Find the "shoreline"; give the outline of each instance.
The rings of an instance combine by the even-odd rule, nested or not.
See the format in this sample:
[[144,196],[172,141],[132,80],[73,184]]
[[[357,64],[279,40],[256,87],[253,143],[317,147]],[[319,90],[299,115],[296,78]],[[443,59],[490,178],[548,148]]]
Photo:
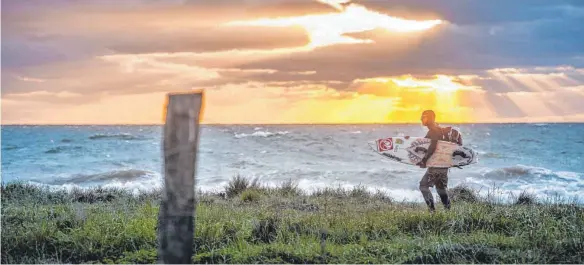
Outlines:
[[[500,204],[490,198],[480,197],[474,190],[463,187],[451,187],[452,211],[445,212],[438,199],[436,215],[429,214],[424,203],[397,201],[381,193],[372,193],[361,187],[349,189],[326,188],[307,195],[292,182],[284,182],[280,186],[268,188],[256,181],[240,177],[232,178],[220,193],[198,193],[195,226],[194,263],[482,263],[584,263],[584,208],[568,201],[540,203],[531,194],[525,194],[512,204]],[[19,183],[2,184],[2,263],[156,263],[156,228],[160,195],[159,191],[135,195],[121,189],[96,188],[84,190],[50,191],[37,186]]]
[[[207,186],[194,188],[198,196],[215,196],[222,193],[226,186],[236,179],[246,179],[250,182],[256,182],[256,189],[267,191],[277,189],[283,185],[295,185],[298,194],[304,196],[312,196],[324,190],[331,190],[344,191],[357,190],[368,193],[382,195],[389,198],[393,201],[398,201],[402,203],[423,203],[423,199],[419,190],[394,187],[375,188],[370,185],[361,183],[357,184],[339,183],[312,183],[309,189],[304,180],[266,181],[257,177],[253,178],[243,176],[239,174],[212,187]],[[507,190],[494,184],[486,188],[482,187],[478,188],[480,184],[463,181],[457,185],[449,186],[448,190],[471,192],[480,200],[503,205],[514,204],[522,197],[528,197],[536,203],[545,204],[567,203],[576,205],[584,206],[584,200],[578,195],[542,194],[524,189],[518,190]],[[149,196],[160,193],[162,188],[162,181],[150,185],[147,189],[143,183],[137,186],[117,182],[111,184],[84,186],[77,184],[51,184],[41,183],[30,180],[15,180],[17,181],[0,182],[3,188],[7,185],[33,186],[37,189],[45,192],[66,193],[92,192],[96,190],[109,190],[126,194],[130,196]],[[435,189],[431,188],[433,194],[437,196]]]

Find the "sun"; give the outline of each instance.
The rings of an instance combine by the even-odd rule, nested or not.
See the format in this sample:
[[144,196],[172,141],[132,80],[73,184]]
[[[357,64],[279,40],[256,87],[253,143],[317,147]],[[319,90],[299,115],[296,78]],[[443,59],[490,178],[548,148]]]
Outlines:
[[[379,108],[376,113],[388,113],[384,121],[391,122],[415,122],[419,120],[419,116],[422,111],[426,109],[431,109],[441,116],[441,121],[446,122],[468,122],[472,121],[472,108],[468,107],[466,95],[471,91],[481,93],[482,87],[472,85],[461,81],[466,78],[462,76],[457,76],[437,75],[423,78],[410,75],[404,75],[400,76],[394,76],[363,79],[356,80],[360,84],[358,92],[364,94],[377,95],[376,99],[385,99],[387,103],[391,99],[391,105],[389,109]],[[375,102],[370,99],[367,101],[362,101],[363,105],[368,106],[370,102]]]

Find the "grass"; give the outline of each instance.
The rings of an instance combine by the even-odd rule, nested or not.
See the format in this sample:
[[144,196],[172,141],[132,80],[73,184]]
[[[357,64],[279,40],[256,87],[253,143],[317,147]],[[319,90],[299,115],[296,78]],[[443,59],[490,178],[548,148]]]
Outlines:
[[[290,180],[277,187],[262,186],[257,180],[251,181],[239,176],[231,180],[222,193],[202,193],[198,194],[192,261],[196,263],[584,263],[584,209],[578,205],[559,201],[539,203],[533,195],[525,193],[518,196],[515,203],[501,204],[482,198],[469,187],[456,187],[451,189],[453,208],[447,213],[440,207],[435,215],[429,214],[424,204],[397,202],[381,192],[372,193],[359,186],[352,189],[326,188],[309,194],[302,191]],[[21,183],[2,184],[2,242],[1,263],[157,263],[156,231],[159,197],[159,190],[135,196],[124,190],[99,188],[87,190],[57,191]]]

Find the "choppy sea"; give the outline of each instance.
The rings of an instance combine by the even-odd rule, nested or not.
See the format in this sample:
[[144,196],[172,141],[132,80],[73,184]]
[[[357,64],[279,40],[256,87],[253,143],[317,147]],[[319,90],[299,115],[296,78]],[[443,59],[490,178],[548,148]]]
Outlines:
[[[373,190],[381,189],[396,199],[423,201],[417,187],[425,169],[390,161],[373,152],[367,144],[368,140],[395,135],[423,136],[427,130],[419,125],[203,125],[200,132],[199,156],[197,171],[197,190],[220,191],[228,180],[237,175],[259,178],[262,183],[273,186],[290,179],[298,183],[299,187],[307,191],[325,187],[349,187],[361,185]],[[161,148],[162,126],[1,126],[1,172],[2,182],[22,181],[62,188],[101,186],[126,188],[136,192],[161,187],[163,162]],[[496,190],[501,193],[517,194],[523,191],[532,192],[542,196],[556,196],[571,197],[584,194],[584,124],[457,124],[463,135],[465,144],[479,152],[479,163],[459,169],[450,169],[449,187],[465,184],[485,192]]]

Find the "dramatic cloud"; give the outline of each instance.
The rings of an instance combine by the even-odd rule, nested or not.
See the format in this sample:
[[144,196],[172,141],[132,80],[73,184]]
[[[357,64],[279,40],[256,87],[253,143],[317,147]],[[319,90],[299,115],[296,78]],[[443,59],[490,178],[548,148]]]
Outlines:
[[584,3],[578,0],[558,0],[554,1],[542,0],[517,0],[513,1],[497,0],[486,1],[478,0],[452,1],[436,1],[414,0],[405,1],[399,0],[386,0],[382,1],[372,0],[356,0],[351,2],[353,2],[365,5],[373,9],[394,14],[398,16],[407,16],[419,19],[423,19],[425,17],[438,15],[444,19],[455,24],[464,25],[490,25],[503,23],[520,22],[526,22],[549,18],[558,18],[562,16],[577,14],[581,14]]
[[[204,6],[187,2],[181,5],[174,4],[156,5],[147,0],[148,5],[139,5],[140,1],[136,1],[133,5],[129,2],[124,5],[100,3],[100,1],[76,1],[66,6],[66,1],[56,2],[50,6],[44,1],[35,6],[28,2],[18,5],[13,3],[7,9],[2,29],[3,66],[8,67],[34,66],[40,64],[86,59],[96,56],[124,53],[195,52],[237,49],[266,49],[304,46],[310,41],[305,31],[299,27],[275,28],[265,27],[252,27],[234,28],[221,26],[221,24],[235,18],[245,19],[270,11],[269,7],[239,6]],[[295,8],[298,14],[302,14],[300,7],[311,9],[306,3]],[[241,12],[240,8],[248,8],[246,12]],[[290,10],[281,14],[291,14]],[[280,14],[271,10],[273,15]],[[315,6],[323,6],[316,2]]]
[[227,25],[238,26],[259,26],[280,27],[301,26],[307,31],[310,37],[310,43],[307,48],[314,48],[328,46],[338,44],[348,44],[371,43],[375,41],[368,39],[360,39],[346,35],[346,34],[363,32],[379,28],[395,32],[409,32],[424,31],[443,23],[439,20],[416,21],[392,17],[387,15],[369,10],[365,6],[349,3],[344,3],[350,1],[333,1],[321,0],[320,2],[326,3],[336,8],[339,12],[324,14],[299,16],[295,17],[260,19],[248,21],[234,21],[227,23]]
[[2,6],[2,123],[156,123],[162,120],[162,104],[166,92],[205,88],[207,99],[204,121],[221,123],[366,122],[418,122],[420,110],[432,108],[447,122],[532,121],[547,119],[554,121],[584,120],[584,43],[584,2],[575,0],[484,1],[366,0],[282,0],[266,1],[130,0],[126,1],[102,0],[75,1],[71,0],[3,1]]
[[[581,37],[584,33],[562,38],[541,38],[535,36],[534,25],[526,25],[524,30],[520,25],[509,25],[495,35],[490,35],[491,28],[484,26],[461,26],[449,24],[429,33],[401,36],[380,31],[369,32],[369,37],[374,43],[359,45],[336,46],[319,49],[311,53],[295,53],[285,58],[277,58],[241,65],[241,67],[295,70],[318,66],[323,69],[322,74],[334,75],[340,73],[349,78],[361,78],[373,75],[398,75],[412,73],[441,73],[445,74],[468,73],[495,68],[553,66],[565,64],[583,67],[584,63],[576,57],[584,52],[584,38]],[[584,23],[573,22],[579,25],[584,25]],[[578,21],[584,21],[584,17]]]
[[337,46],[318,50],[310,54],[298,53],[282,60],[277,58],[266,61],[254,62],[241,67],[263,67],[292,70],[305,68],[315,64],[328,66],[326,71],[319,71],[323,74],[345,73],[351,79],[374,75],[398,75],[412,73],[437,73],[450,74],[495,68],[552,66],[568,64],[584,68],[583,60],[578,59],[584,52],[584,7],[580,1],[514,1],[510,3],[498,1],[454,1],[447,3],[439,1],[415,1],[358,1],[367,6],[383,12],[415,18],[416,11],[431,15],[418,16],[418,19],[440,18],[446,22],[437,29],[421,34],[408,34],[404,36],[380,30],[350,34],[354,37],[369,39],[373,42],[366,45]]

